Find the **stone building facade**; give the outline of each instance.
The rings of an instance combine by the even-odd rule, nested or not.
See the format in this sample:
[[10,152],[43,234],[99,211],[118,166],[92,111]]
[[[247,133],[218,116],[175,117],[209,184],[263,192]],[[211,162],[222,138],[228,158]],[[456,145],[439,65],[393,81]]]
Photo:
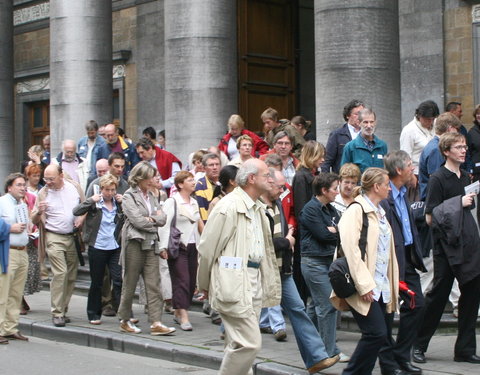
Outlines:
[[480,100],[479,66],[480,61],[480,2],[460,0],[344,0],[111,0],[0,0],[0,19],[13,22],[0,22],[0,55],[6,57],[0,73],[0,177],[15,169],[30,145],[38,143],[43,135],[51,133],[53,154],[59,150],[61,140],[67,138],[77,139],[84,135],[83,124],[92,118],[101,123],[114,122],[123,127],[131,138],[137,139],[146,126],[167,130],[167,148],[184,160],[190,151],[217,143],[225,130],[229,114],[238,113],[244,117],[248,128],[261,131],[260,113],[267,106],[278,108],[281,118],[290,118],[300,113],[314,122],[318,141],[325,142],[330,131],[342,123],[342,108],[351,98],[359,98],[372,105],[378,116],[378,134],[393,148],[397,147],[401,127],[410,121],[419,102],[434,99],[441,109],[450,100],[463,102],[465,125],[472,123],[471,111]]

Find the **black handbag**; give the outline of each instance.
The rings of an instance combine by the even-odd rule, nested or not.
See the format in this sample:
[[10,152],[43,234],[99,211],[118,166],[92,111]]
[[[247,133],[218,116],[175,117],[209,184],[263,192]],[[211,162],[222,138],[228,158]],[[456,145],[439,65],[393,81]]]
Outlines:
[[172,198],[174,202],[174,214],[171,223],[170,230],[170,234],[168,244],[167,252],[170,259],[175,259],[178,257],[180,249],[182,245],[180,240],[182,233],[176,226],[177,209],[177,205],[176,200]]
[[[355,286],[354,282],[351,276],[347,260],[343,252],[340,241],[340,234],[338,237],[338,247],[337,254],[339,257],[330,265],[328,274],[332,288],[336,295],[341,298],[346,298],[351,296],[357,292]],[[353,204],[359,204],[362,208],[362,228],[359,243],[359,247],[361,251],[361,258],[363,262],[365,259],[368,229],[368,218],[360,203],[356,202],[352,202],[349,206]]]

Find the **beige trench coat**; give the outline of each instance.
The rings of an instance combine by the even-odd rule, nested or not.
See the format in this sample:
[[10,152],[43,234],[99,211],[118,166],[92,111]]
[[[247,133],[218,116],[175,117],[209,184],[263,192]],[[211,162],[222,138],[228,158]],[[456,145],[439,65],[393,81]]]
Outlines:
[[[209,299],[213,308],[222,313],[239,318],[250,316],[254,310],[252,303],[252,294],[247,270],[248,250],[244,243],[254,234],[249,230],[251,219],[238,188],[220,200],[211,213],[201,237],[198,250],[199,254],[198,287],[202,290],[207,290],[209,294]],[[281,284],[273,244],[269,222],[266,215],[262,215],[262,225],[265,247],[265,253],[260,266],[262,285],[263,307],[271,307],[280,304],[281,294]],[[219,266],[219,260],[220,256],[232,256],[242,258],[242,265],[240,269],[227,269]]]
[[[342,216],[338,226],[343,250],[347,259],[351,275],[357,289],[357,293],[345,299],[339,298],[332,291],[331,302],[336,308],[343,311],[349,310],[349,306],[353,307],[356,311],[363,315],[367,315],[370,308],[370,302],[363,301],[360,296],[365,294],[377,287],[374,279],[379,231],[379,227],[377,215],[371,206],[362,196],[358,196],[355,200],[361,204],[368,218],[369,222],[367,238],[367,245],[365,261],[362,261],[360,249],[358,245],[362,226],[362,211],[360,206],[354,205],[348,208]],[[388,313],[396,311],[398,302],[399,290],[399,281],[398,266],[395,251],[393,235],[392,232],[390,244],[388,271],[388,279],[390,283],[391,295],[391,300],[386,307]]]

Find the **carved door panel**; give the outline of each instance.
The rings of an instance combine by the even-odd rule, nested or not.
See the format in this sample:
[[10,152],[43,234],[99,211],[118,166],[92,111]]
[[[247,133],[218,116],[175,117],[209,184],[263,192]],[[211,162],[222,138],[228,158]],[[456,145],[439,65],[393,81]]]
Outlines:
[[295,15],[295,1],[283,0],[238,0],[238,36],[239,114],[244,118],[247,128],[254,131],[263,131],[263,125],[260,119],[260,114],[268,107],[273,107],[279,112],[280,118],[291,118],[295,111],[295,56],[293,35]]

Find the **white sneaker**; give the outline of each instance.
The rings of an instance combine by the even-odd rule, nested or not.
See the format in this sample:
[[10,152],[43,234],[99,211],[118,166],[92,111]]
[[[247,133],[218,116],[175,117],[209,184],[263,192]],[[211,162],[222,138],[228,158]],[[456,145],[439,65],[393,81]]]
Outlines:
[[124,332],[130,333],[134,333],[136,334],[141,333],[141,329],[136,326],[135,324],[128,320],[129,321],[124,321],[123,319],[120,323],[120,330]]
[[342,363],[346,363],[350,361],[350,356],[347,355],[342,352],[340,353],[339,354],[339,359],[340,357],[339,362]]

